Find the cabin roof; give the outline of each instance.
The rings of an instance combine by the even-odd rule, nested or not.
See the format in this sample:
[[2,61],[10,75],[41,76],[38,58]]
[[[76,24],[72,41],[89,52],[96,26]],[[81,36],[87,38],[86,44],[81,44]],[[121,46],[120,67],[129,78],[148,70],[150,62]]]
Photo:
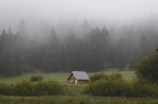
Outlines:
[[89,78],[86,72],[84,71],[72,71],[72,72],[68,79],[67,79],[68,81],[73,73],[74,75],[75,76],[77,80],[89,80]]

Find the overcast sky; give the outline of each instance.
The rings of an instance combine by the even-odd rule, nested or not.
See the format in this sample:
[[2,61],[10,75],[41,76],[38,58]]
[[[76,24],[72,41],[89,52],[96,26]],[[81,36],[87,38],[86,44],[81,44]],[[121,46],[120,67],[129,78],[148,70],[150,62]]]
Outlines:
[[75,20],[75,21],[87,19],[97,19],[112,18],[112,19],[116,18],[123,19],[137,17],[141,17],[145,15],[149,15],[151,13],[158,13],[158,0],[0,0],[0,22],[1,26],[3,25],[4,27],[9,25],[14,26],[11,24],[18,23],[14,25],[16,26],[17,25],[22,17],[27,21],[36,21],[41,20],[50,21],[71,20]]

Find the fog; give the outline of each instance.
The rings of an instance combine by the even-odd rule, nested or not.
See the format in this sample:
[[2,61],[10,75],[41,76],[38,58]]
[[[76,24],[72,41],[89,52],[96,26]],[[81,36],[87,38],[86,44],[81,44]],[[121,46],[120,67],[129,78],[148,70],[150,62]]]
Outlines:
[[82,23],[84,19],[86,19],[90,21],[96,21],[99,25],[99,20],[101,24],[103,20],[104,21],[110,21],[114,24],[115,23],[116,25],[118,21],[123,22],[134,19],[135,18],[141,19],[150,15],[151,14],[157,14],[158,12],[158,5],[157,7],[158,1],[156,0],[98,0],[48,0],[0,0],[0,29],[7,28],[10,26],[14,32],[17,30],[17,26],[21,18],[24,18],[29,28],[29,26],[36,25],[39,23],[48,23],[51,25],[55,25],[61,22],[61,21],[73,23],[73,22],[77,22]]
[[158,43],[158,0],[0,0],[0,73],[7,75],[18,75],[24,72],[31,72],[37,69],[42,70],[46,72],[63,71],[83,70],[88,71],[98,71],[109,68],[118,68],[122,70],[127,67],[132,70],[134,70],[134,65],[138,62],[140,57],[144,57],[148,55],[156,52],[155,50]]

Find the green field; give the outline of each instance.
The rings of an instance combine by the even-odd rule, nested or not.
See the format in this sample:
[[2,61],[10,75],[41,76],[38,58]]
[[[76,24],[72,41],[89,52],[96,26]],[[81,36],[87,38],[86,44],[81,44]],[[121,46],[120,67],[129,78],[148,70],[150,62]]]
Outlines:
[[154,98],[132,98],[116,97],[102,97],[94,96],[84,95],[68,96],[61,95],[57,95],[55,96],[47,96],[31,97],[26,97],[10,96],[0,96],[0,104],[158,104],[158,99]]
[[[14,83],[23,79],[27,79],[29,80],[32,75],[39,75],[43,76],[44,80],[51,78],[52,79],[57,79],[60,83],[64,84],[68,84],[65,86],[67,86],[73,90],[68,91],[65,93],[61,95],[47,96],[34,96],[30,97],[14,96],[6,96],[0,95],[0,104],[158,104],[158,100],[155,98],[134,98],[116,97],[102,97],[89,95],[83,94],[82,95],[81,90],[85,85],[69,85],[67,79],[71,73],[66,72],[62,72],[46,73],[40,71],[36,71],[33,73],[25,73],[19,76],[15,76],[9,77],[0,76],[0,80],[1,82]],[[135,78],[135,73],[136,72],[127,70],[121,71],[117,69],[107,69],[109,70],[101,71],[107,74],[109,74],[113,72],[117,72],[121,73],[126,80],[131,80],[134,76]],[[90,76],[96,72],[92,72],[87,74]]]
[[[68,83],[67,79],[71,73],[65,72],[59,72],[49,73],[45,73],[41,71],[34,71],[36,72],[29,73],[25,73],[19,76],[15,76],[9,77],[0,76],[0,82],[3,82],[14,83],[18,81],[21,81],[23,79],[27,79],[29,80],[32,75],[39,75],[43,76],[44,80],[47,79],[51,78],[52,79],[56,79],[61,83],[66,84]],[[134,71],[129,71],[127,70],[121,71],[117,69],[107,69],[109,70],[101,71],[106,73],[109,74],[113,72],[118,72],[122,74],[125,79],[129,80],[133,78],[134,76],[135,78],[135,74]],[[89,75],[94,74],[94,72],[90,73],[87,74]]]

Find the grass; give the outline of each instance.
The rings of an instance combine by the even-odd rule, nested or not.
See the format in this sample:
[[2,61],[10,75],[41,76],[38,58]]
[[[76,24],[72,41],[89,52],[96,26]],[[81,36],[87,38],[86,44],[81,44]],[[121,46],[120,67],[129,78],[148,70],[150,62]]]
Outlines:
[[[34,71],[36,72],[25,73],[19,76],[15,76],[9,77],[0,76],[0,82],[14,83],[18,81],[22,81],[20,80],[25,79],[30,80],[31,76],[34,75],[39,75],[43,76],[44,80],[47,79],[51,78],[52,79],[56,79],[61,83],[66,84],[68,83],[67,79],[71,73],[65,72],[57,72],[49,73],[45,73],[41,71]],[[134,76],[135,78],[135,74],[134,71],[131,71],[127,70],[121,71],[118,69],[107,69],[103,71],[101,71],[106,73],[109,74],[113,72],[118,72],[122,74],[125,79],[129,80],[133,78]],[[95,72],[90,72],[92,73],[88,73],[88,75],[91,75]]]
[[136,77],[135,72],[136,71],[132,71],[127,69],[123,69],[123,71],[120,71],[120,69],[107,69],[104,71],[102,71],[108,74],[112,73],[113,72],[117,72],[121,73],[126,80],[131,80],[131,79]]
[[0,78],[0,82],[3,82],[14,83],[18,81],[22,81],[20,80],[25,79],[30,80],[31,76],[34,75],[39,75],[43,76],[44,80],[47,79],[51,78],[52,79],[56,79],[61,83],[67,83],[68,82],[67,79],[70,74],[71,73],[65,73],[61,72],[63,73],[59,72],[49,73],[39,72],[35,72],[33,73],[25,73],[19,76],[6,77],[2,76]]
[[70,96],[56,95],[58,96],[47,96],[31,97],[27,97],[11,96],[0,96],[0,100],[1,104],[158,104],[158,99],[154,98],[132,98],[116,97],[102,97],[86,95]]
[[[16,76],[8,77],[0,76],[0,80],[1,82],[14,83],[23,79],[27,79],[29,80],[32,75],[39,75],[43,76],[44,80],[49,78],[54,79],[56,78],[60,83],[65,84],[65,87],[66,85],[68,89],[67,92],[61,95],[51,96],[34,96],[30,97],[14,96],[6,96],[0,95],[0,104],[158,104],[158,99],[154,98],[134,98],[116,97],[102,97],[98,96],[86,95],[81,93],[81,89],[86,85],[74,85],[68,84],[67,78],[69,77],[70,73],[62,72],[46,73],[39,71],[37,71],[33,73],[25,73],[20,76]],[[135,75],[134,71],[125,70],[121,71],[118,69],[107,69],[101,72],[103,72],[109,74],[113,72],[118,72],[122,74],[126,80],[131,80]],[[95,72],[90,72],[92,73],[88,73],[88,75],[91,75]]]

